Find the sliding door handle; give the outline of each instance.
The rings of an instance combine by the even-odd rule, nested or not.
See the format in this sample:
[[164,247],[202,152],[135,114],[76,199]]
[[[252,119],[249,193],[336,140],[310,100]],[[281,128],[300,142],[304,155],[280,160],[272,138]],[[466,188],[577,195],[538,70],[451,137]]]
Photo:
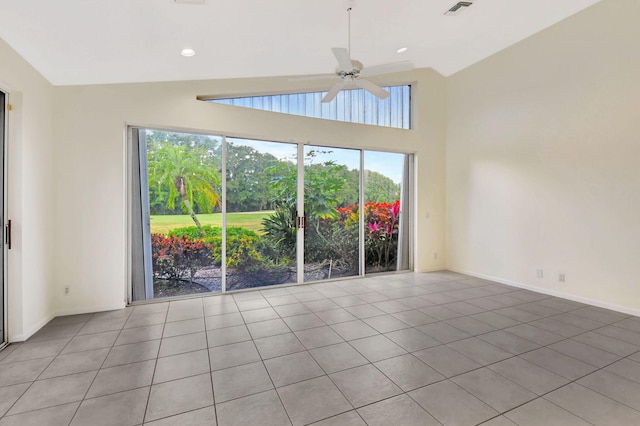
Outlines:
[[308,224],[307,216],[297,216],[296,219],[296,228],[298,229],[302,229],[306,230],[307,228],[307,222]]
[[8,220],[6,225],[5,226],[5,242],[7,246],[7,249],[11,250],[12,230],[12,221]]

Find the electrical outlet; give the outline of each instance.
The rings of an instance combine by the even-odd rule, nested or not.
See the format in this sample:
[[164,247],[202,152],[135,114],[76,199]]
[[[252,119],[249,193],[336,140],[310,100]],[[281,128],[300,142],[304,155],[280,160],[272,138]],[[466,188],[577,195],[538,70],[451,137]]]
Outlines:
[[70,291],[70,287],[69,286],[65,286],[64,289],[64,294],[67,295],[68,295]]
[[559,274],[559,282],[564,282],[562,283],[566,282],[566,280],[565,273],[561,272]]
[[536,271],[536,275],[539,279],[543,278],[543,269],[537,269]]

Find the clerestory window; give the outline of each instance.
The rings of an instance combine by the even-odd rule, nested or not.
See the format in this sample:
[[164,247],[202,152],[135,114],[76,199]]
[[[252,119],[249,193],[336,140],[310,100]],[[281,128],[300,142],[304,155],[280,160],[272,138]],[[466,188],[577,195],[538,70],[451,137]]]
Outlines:
[[386,99],[381,100],[362,89],[342,90],[333,101],[322,104],[321,100],[327,92],[317,92],[271,95],[242,97],[211,99],[205,101],[282,113],[323,119],[379,126],[406,129],[411,128],[410,117],[411,113],[410,102],[411,86],[407,85],[383,87],[392,94]]

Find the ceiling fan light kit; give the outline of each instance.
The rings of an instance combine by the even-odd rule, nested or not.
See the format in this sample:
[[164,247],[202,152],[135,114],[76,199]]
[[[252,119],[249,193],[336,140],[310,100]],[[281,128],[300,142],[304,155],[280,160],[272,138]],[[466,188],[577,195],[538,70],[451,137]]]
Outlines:
[[365,67],[360,61],[352,59],[351,54],[351,11],[356,2],[352,0],[346,2],[348,18],[348,48],[343,48],[335,47],[331,49],[338,64],[336,71],[334,75],[323,75],[304,77],[293,79],[297,81],[306,80],[311,80],[332,79],[337,77],[342,80],[332,86],[322,100],[323,103],[331,102],[341,90],[349,88],[361,88],[377,97],[381,99],[385,99],[390,96],[390,93],[376,84],[361,77],[367,77],[391,73],[412,70],[413,64],[409,61],[405,61],[390,63],[369,67]]

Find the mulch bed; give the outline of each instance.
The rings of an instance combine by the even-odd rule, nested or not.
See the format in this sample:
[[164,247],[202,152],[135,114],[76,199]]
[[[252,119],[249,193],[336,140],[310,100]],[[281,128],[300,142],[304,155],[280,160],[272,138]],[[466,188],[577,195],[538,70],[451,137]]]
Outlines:
[[[192,283],[187,280],[176,280],[154,279],[154,298],[162,298],[204,293],[217,293],[221,291],[221,272],[219,268],[204,268],[197,272]],[[296,282],[295,268],[281,270],[252,274],[231,272],[227,277],[227,290],[236,290]],[[338,268],[333,269],[329,277],[327,265],[311,264],[313,265],[305,265],[305,281],[319,281],[330,278],[335,278],[354,275],[351,271]]]
[[211,291],[206,287],[196,283],[191,283],[187,281],[177,280],[154,280],[154,298],[172,297],[202,293],[208,293]]

